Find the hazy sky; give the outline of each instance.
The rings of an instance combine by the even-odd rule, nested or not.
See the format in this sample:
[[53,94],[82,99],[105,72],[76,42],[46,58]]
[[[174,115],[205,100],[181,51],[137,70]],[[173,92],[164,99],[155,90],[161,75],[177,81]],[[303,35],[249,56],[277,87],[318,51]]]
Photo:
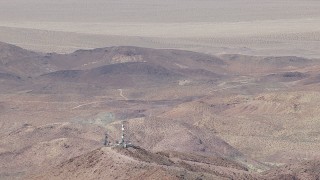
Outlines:
[[65,22],[221,22],[231,22],[257,20],[287,19],[304,18],[308,18],[319,17],[320,2],[317,0],[160,0],[69,0],[0,0],[0,21],[42,21]]

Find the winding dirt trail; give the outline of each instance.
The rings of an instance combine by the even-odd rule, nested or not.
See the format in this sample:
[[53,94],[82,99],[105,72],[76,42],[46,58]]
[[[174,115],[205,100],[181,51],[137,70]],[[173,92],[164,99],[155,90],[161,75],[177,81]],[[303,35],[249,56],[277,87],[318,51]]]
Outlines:
[[122,89],[118,89],[119,91],[119,95],[126,100],[128,100],[128,98],[127,97],[123,95],[123,90]]
[[80,108],[84,106],[94,104],[101,103],[101,101],[96,101],[98,102],[93,102],[79,105],[75,107],[72,108],[72,110]]

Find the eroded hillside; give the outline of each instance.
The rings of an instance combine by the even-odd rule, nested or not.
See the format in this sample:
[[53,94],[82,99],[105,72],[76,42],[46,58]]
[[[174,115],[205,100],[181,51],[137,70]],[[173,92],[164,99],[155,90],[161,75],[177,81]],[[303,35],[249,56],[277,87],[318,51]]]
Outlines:
[[[70,54],[45,54],[28,51],[2,42],[0,48],[0,179],[64,179],[68,177],[72,179],[136,179],[142,176],[151,179],[197,179],[266,179],[284,177],[291,179],[304,177],[319,178],[318,167],[320,134],[319,130],[319,74],[320,64],[318,60],[295,57],[254,57],[238,55],[227,55],[215,56],[187,51],[164,49],[152,49],[133,47],[115,47],[76,51]],[[125,121],[127,140],[134,144],[136,148],[123,149],[115,147],[102,147],[106,132],[112,142],[120,140],[121,121]],[[299,171],[300,166],[307,171]]]

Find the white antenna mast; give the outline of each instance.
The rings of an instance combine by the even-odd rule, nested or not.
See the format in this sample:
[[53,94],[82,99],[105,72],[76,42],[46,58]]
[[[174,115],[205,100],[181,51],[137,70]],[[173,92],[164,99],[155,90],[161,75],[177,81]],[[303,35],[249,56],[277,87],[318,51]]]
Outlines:
[[124,149],[125,147],[126,149],[127,145],[124,139],[125,137],[125,131],[124,133],[125,130],[124,123],[122,120],[121,129],[122,133],[121,134],[121,140],[120,145],[123,145]]

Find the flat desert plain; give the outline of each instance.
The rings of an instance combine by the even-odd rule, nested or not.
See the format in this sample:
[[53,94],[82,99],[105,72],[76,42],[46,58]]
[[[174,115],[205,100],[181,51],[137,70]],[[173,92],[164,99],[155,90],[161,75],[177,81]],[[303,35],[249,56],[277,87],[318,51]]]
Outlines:
[[269,55],[291,55],[313,58],[319,58],[320,42],[320,2],[315,0],[270,0],[266,1],[250,0],[166,0],[162,1],[150,0],[94,0],[90,1],[82,0],[53,1],[49,0],[0,0],[0,41],[18,45],[24,48],[37,51],[67,53],[79,49],[88,49],[100,47],[128,45],[135,46],[157,48],[171,48],[216,54],[224,54]]

